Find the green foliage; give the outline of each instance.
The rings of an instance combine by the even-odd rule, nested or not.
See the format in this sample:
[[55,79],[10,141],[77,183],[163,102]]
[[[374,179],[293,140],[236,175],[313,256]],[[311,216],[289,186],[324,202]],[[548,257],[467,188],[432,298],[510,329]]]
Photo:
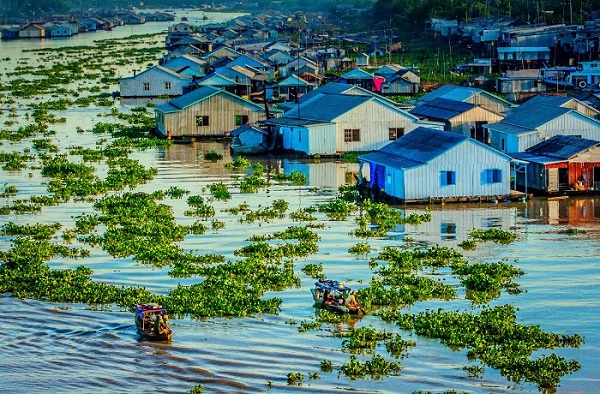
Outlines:
[[503,262],[489,263],[469,264],[463,261],[454,263],[452,269],[453,274],[458,275],[467,291],[467,298],[478,304],[482,303],[486,303],[495,298],[499,297],[502,289],[504,289],[510,294],[517,294],[521,292],[518,284],[514,283],[511,279],[525,275],[523,271]]
[[476,240],[485,241],[491,240],[498,243],[504,244],[508,244],[513,242],[516,238],[515,234],[501,229],[493,228],[484,230],[480,229],[475,229],[470,232],[470,236]]
[[301,271],[307,275],[315,279],[325,279],[325,275],[323,273],[323,267],[322,263],[318,263],[320,264],[306,264],[306,265],[302,267]]
[[319,206],[319,211],[324,213],[332,220],[339,221],[343,221],[357,209],[355,205],[349,203],[345,200],[339,199],[335,199]]
[[535,350],[544,348],[567,347],[579,347],[583,340],[578,334],[570,336],[545,332],[537,326],[527,326],[517,323],[515,309],[510,304],[483,309],[478,315],[465,312],[427,311],[415,315],[405,314],[402,319],[396,321],[397,315],[391,318],[405,329],[414,329],[417,334],[439,339],[445,344],[454,349],[470,349],[467,354],[470,360],[478,359],[484,364],[499,370],[501,374],[514,382],[529,382],[537,384],[540,389],[549,389],[557,386],[562,376],[572,373],[580,368],[580,364],[572,359],[568,361],[554,354],[538,357],[533,360],[529,358]]
[[361,242],[363,243],[358,243],[349,248],[348,252],[351,254],[358,255],[367,255],[371,252],[371,248],[369,244],[366,242]]
[[210,151],[210,152],[204,154],[204,159],[210,161],[215,162],[223,159],[223,155],[220,154],[214,151]]
[[297,372],[298,373],[291,372],[287,374],[287,381],[288,385],[301,385],[304,378],[304,374]]
[[209,186],[209,189],[211,193],[216,200],[221,200],[225,201],[231,199],[231,194],[228,190],[226,186],[221,182],[217,183],[214,183]]

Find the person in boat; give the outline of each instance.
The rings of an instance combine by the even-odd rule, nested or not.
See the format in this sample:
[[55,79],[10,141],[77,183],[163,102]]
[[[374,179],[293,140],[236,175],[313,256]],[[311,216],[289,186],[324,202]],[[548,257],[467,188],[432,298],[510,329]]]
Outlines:
[[350,295],[347,298],[345,302],[345,304],[348,308],[353,309],[358,309],[362,307],[356,297],[356,291],[352,291]]
[[154,323],[154,331],[155,335],[159,335],[163,333],[165,330],[164,328],[165,326],[163,318],[160,313],[156,313],[156,315]]
[[334,301],[334,298],[332,294],[327,290],[326,290],[324,294],[322,304],[325,305],[332,305]]

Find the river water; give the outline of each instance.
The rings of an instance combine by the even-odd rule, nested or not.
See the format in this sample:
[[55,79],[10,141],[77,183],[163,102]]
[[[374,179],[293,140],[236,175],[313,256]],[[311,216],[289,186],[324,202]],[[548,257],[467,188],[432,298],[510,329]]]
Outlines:
[[[462,367],[468,365],[465,351],[452,351],[435,340],[412,335],[371,315],[340,326],[324,325],[321,331],[298,332],[298,323],[315,317],[310,293],[314,280],[299,271],[306,263],[323,264],[325,276],[342,280],[355,287],[366,286],[372,275],[366,258],[355,258],[347,249],[361,240],[347,234],[356,227],[353,216],[344,221],[331,221],[317,213],[326,228],[316,231],[321,238],[318,253],[294,262],[302,286],[266,295],[284,300],[279,314],[237,319],[170,319],[174,334],[172,344],[152,343],[138,340],[131,313],[114,308],[98,310],[79,304],[56,304],[1,296],[0,329],[6,336],[0,343],[2,392],[17,393],[137,393],[152,391],[183,394],[199,383],[207,393],[323,392],[408,393],[416,391],[490,393],[537,392],[535,385],[510,383],[496,371],[487,368],[481,379],[468,379]],[[508,261],[527,272],[516,280],[526,292],[512,296],[505,293],[491,305],[510,303],[518,307],[518,322],[539,325],[545,330],[567,334],[580,333],[586,340],[580,349],[554,349],[555,354],[581,361],[581,370],[562,378],[558,393],[596,393],[600,386],[600,303],[598,295],[600,279],[600,198],[543,199],[538,197],[526,203],[434,206],[431,222],[400,227],[386,239],[370,240],[373,258],[385,245],[402,245],[409,239],[432,245],[455,247],[475,228],[498,227],[516,233],[516,241],[508,246],[485,242],[464,255],[472,261]],[[222,210],[246,202],[254,209],[284,198],[289,204],[289,212],[329,201],[349,173],[357,172],[357,165],[338,162],[306,162],[291,158],[271,157],[256,159],[275,171],[300,171],[307,175],[308,184],[301,187],[274,185],[256,194],[238,194],[230,172],[223,165],[231,159],[227,142],[195,143],[137,152],[132,157],[159,170],[153,181],[135,190],[148,192],[176,186],[204,196],[208,184],[220,181],[230,186],[234,198],[228,203],[214,201],[217,219],[226,223],[226,228],[199,236],[189,236],[180,244],[185,250],[222,254],[233,260],[233,251],[247,244],[250,234],[271,234],[293,225],[288,218],[267,223],[239,223],[238,218]],[[331,360],[335,367],[348,362],[349,355],[341,350],[340,339],[332,336],[332,331],[350,328],[368,326],[401,334],[417,343],[401,361],[403,369],[399,377],[351,380],[335,372],[320,372],[320,360]],[[56,259],[49,263],[52,268],[62,269],[84,264],[94,270],[93,279],[115,285],[145,286],[149,291],[165,294],[179,283],[194,283],[194,279],[169,279],[167,271],[134,263],[131,259],[114,259],[100,249],[92,249],[92,255],[83,261]],[[3,74],[16,59],[28,57],[20,52],[23,48],[92,44],[94,40],[166,30],[168,24],[149,23],[60,40],[0,42],[0,55]],[[102,109],[83,108],[55,113],[68,119],[54,140],[61,150],[72,144],[93,147],[102,136],[75,132],[77,126],[91,129]],[[74,227],[74,216],[93,211],[90,203],[72,203],[43,208],[42,214],[0,215],[0,223],[63,223],[63,229]],[[0,184],[15,185],[19,190],[18,198],[46,194],[45,180],[36,171],[8,172],[0,169]],[[466,301],[420,303],[410,311],[441,307],[450,310],[468,308]],[[172,206],[178,223],[189,224],[196,219],[184,216],[185,199],[164,201]],[[305,376],[301,386],[288,386],[287,373],[300,372]],[[0,151],[20,150],[30,145],[30,141],[13,144],[3,141]],[[224,160],[214,163],[203,160],[203,154],[213,150],[224,155]],[[563,232],[568,226],[587,230],[584,234],[568,235]],[[208,14],[211,22],[231,18],[231,14]],[[10,237],[0,236],[1,251],[10,248]],[[406,213],[425,212],[422,207],[406,206]],[[180,17],[186,12],[191,21],[197,11],[178,11]],[[309,379],[309,374],[318,372],[320,379]],[[0,110],[0,122],[7,120]]]

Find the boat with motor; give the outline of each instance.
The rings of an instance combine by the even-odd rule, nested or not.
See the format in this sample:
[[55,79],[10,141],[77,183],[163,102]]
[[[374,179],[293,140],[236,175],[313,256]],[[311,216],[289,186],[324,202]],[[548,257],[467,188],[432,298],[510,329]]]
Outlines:
[[355,291],[343,283],[332,280],[320,280],[315,283],[315,288],[311,290],[315,303],[320,307],[329,311],[342,314],[346,313],[361,316],[365,314],[365,310],[358,302],[355,297]]
[[[158,304],[154,303],[143,303],[135,305],[135,322],[138,333],[144,339],[152,341],[170,341],[172,337],[172,329],[167,324],[168,319],[165,308]],[[165,322],[162,329],[161,327],[158,333],[155,328],[155,319],[160,318]]]

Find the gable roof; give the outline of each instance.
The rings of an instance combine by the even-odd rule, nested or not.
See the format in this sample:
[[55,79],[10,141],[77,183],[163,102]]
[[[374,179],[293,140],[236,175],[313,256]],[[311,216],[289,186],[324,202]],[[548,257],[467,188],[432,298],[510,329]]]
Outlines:
[[422,96],[418,101],[425,102],[438,98],[443,98],[451,100],[464,102],[477,95],[483,95],[496,101],[502,102],[511,107],[515,105],[506,100],[491,94],[484,90],[478,88],[449,85],[443,85],[441,87]]
[[147,73],[156,72],[163,73],[178,79],[182,80],[191,79],[191,77],[186,75],[182,75],[168,68],[164,67],[160,65],[156,65],[149,68],[133,76],[120,78],[121,80],[125,80],[138,78],[142,75]]
[[437,98],[414,108],[409,112],[416,116],[440,119],[449,120],[457,116],[474,108],[476,105],[466,102],[458,102],[442,98]]
[[277,84],[277,86],[282,87],[296,87],[301,85],[302,86],[316,86],[316,84],[311,83],[301,78],[294,74],[293,74]]
[[600,141],[585,139],[574,136],[556,135],[549,139],[529,148],[524,152],[515,152],[510,155],[517,159],[529,161],[535,163],[548,164],[566,161],[596,146],[600,146]]
[[357,67],[344,74],[339,77],[342,79],[373,79],[374,75],[367,72]]
[[201,87],[186,94],[171,100],[167,103],[160,104],[155,107],[157,112],[163,112],[163,113],[180,111],[195,104],[205,100],[213,96],[221,94],[227,96],[232,100],[241,102],[242,104],[251,106],[258,110],[263,111],[263,107],[255,103],[238,96],[223,89],[208,85]]
[[463,135],[437,130],[425,127],[418,127],[396,140],[386,145],[377,151],[358,156],[359,161],[366,161],[401,169],[410,168],[421,166],[426,164],[453,148],[465,142],[470,142],[504,157],[509,161],[510,157],[471,138]]
[[209,85],[216,86],[235,86],[237,85],[235,81],[217,73],[213,73],[203,78],[196,83],[201,86]]
[[305,94],[300,97],[300,102],[304,102],[309,100],[319,95],[328,94],[347,94],[351,91],[357,91],[361,92],[361,95],[368,96],[380,97],[385,100],[388,100],[372,92],[357,85],[352,85],[343,83],[333,82],[329,82],[312,91]]
[[244,54],[240,56],[228,63],[228,67],[240,66],[244,67],[249,66],[256,68],[267,68],[271,67],[267,63],[262,60],[248,54]]
[[320,95],[311,100],[303,103],[287,112],[284,116],[297,118],[301,117],[307,119],[317,120],[323,122],[331,122],[338,117],[347,112],[373,99],[373,97],[354,95]]

